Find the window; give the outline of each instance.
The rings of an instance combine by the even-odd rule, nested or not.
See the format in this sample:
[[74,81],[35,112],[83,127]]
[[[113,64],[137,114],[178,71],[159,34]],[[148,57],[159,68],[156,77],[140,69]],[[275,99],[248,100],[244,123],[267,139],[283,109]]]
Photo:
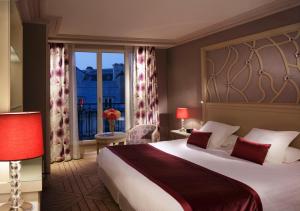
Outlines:
[[121,113],[121,118],[116,123],[115,131],[125,131],[125,85],[124,52],[75,52],[76,77],[77,95],[78,102],[77,106],[78,114],[78,124],[79,140],[87,140],[94,139],[95,134],[100,131],[109,132],[109,126],[107,120],[101,119],[102,115],[100,115],[105,109],[112,108],[118,109]]

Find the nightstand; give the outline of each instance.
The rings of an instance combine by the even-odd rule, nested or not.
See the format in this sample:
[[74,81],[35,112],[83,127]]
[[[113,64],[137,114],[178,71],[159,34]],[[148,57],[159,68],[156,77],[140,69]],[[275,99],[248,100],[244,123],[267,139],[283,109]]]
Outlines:
[[171,137],[171,139],[181,139],[186,138],[190,136],[190,135],[191,134],[184,131],[176,130],[172,130],[170,131]]

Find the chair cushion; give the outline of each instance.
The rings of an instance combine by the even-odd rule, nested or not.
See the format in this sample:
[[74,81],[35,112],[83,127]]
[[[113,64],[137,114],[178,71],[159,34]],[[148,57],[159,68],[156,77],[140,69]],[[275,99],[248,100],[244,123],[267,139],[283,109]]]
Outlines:
[[151,143],[151,139],[138,139],[134,140],[130,139],[132,140],[127,140],[126,143],[127,145],[138,144],[144,144]]

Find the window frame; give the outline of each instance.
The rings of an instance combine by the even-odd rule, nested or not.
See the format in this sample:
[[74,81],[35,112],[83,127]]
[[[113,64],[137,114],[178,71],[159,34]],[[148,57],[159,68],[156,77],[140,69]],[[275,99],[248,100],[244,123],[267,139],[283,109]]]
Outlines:
[[[103,47],[99,46],[95,47],[88,46],[88,47],[79,46],[75,46],[72,53],[81,52],[86,52],[97,53],[97,108],[98,112],[97,117],[97,133],[103,132],[103,119],[102,115],[103,111],[103,103],[104,101],[103,96],[102,65],[102,53],[124,53],[124,63],[125,85],[125,122],[125,131],[131,128],[131,119],[130,115],[131,111],[131,96],[130,92],[131,88],[130,81],[130,68],[131,70],[130,63],[130,54],[131,48],[123,47],[114,47],[116,46],[109,47],[105,46]],[[74,57],[74,68],[76,67],[75,62],[76,62]],[[77,106],[76,104],[72,106]],[[76,82],[73,83],[76,84]]]

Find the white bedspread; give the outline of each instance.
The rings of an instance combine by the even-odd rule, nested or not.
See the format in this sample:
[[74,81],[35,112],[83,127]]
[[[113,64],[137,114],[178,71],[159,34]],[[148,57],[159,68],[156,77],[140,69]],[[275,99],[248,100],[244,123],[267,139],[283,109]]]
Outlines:
[[[263,209],[267,211],[283,210],[288,211],[300,211],[300,162],[289,164],[270,164],[266,163],[262,166],[257,164],[236,158],[231,157],[228,153],[222,150],[206,150],[186,144],[186,140],[174,140],[155,143],[151,144],[155,147],[170,154],[177,156],[242,182],[253,188],[259,195],[263,205]],[[181,206],[175,199],[154,183],[130,166],[124,162],[117,156],[109,150],[105,148],[100,151],[97,160],[99,165],[110,178],[122,194],[126,197],[128,201],[135,210],[149,210],[158,211],[162,210],[169,211],[183,210]]]

